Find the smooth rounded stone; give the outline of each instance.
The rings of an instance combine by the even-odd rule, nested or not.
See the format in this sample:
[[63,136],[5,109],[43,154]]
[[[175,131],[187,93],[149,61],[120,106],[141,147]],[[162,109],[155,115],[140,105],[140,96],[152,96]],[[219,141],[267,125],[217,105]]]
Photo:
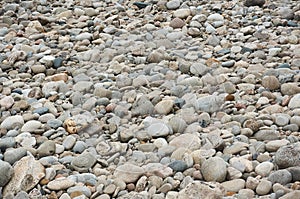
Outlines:
[[300,198],[300,191],[298,190],[294,190],[290,192],[279,198],[282,199],[295,199],[293,198],[297,199],[295,198]]
[[181,1],[179,0],[170,0],[172,1],[168,1],[166,4],[166,7],[170,10],[174,10],[180,7]]
[[278,140],[280,137],[279,132],[275,130],[260,130],[254,134],[255,139],[257,139],[259,141],[274,140]]
[[80,172],[88,172],[91,167],[93,167],[96,162],[96,157],[89,152],[84,152],[76,157],[72,160],[71,165],[74,169]]
[[58,129],[57,128],[62,126],[63,124],[64,123],[60,120],[56,119],[51,119],[47,121],[47,125],[52,128],[54,129]]
[[184,20],[181,19],[176,17],[177,18],[172,19],[170,22],[169,26],[175,29],[178,28],[182,28],[186,24]]
[[152,137],[157,137],[166,136],[170,134],[171,133],[170,129],[166,124],[159,122],[158,123],[154,123],[150,125],[147,129],[147,133]]
[[296,144],[292,144],[294,145],[289,145],[280,147],[276,153],[275,152],[274,163],[280,168],[286,168],[296,166],[300,166],[300,146]]
[[235,65],[235,61],[233,60],[229,60],[231,61],[222,62],[222,64],[220,64],[224,67],[233,67]]
[[228,192],[235,192],[235,193],[240,191],[240,190],[245,188],[245,180],[241,179],[233,179],[233,180],[222,182],[221,184],[225,189]]
[[244,5],[248,7],[253,6],[257,6],[261,7],[265,4],[265,0],[246,0],[244,3]]
[[268,180],[272,182],[272,184],[279,183],[283,185],[285,185],[291,182],[292,182],[292,174],[286,169],[282,169],[284,170],[279,170],[275,171],[269,175]]
[[282,94],[285,95],[294,95],[300,92],[300,88],[298,84],[299,83],[294,83],[295,82],[291,83],[285,83],[281,85],[280,89]]
[[32,120],[27,122],[22,126],[21,131],[22,132],[36,132],[36,130],[38,130],[42,125],[42,123],[40,121]]
[[267,142],[265,146],[266,146],[266,150],[270,152],[276,152],[280,147],[288,145],[290,142],[287,140],[285,139],[281,139],[283,140],[275,140]]
[[56,146],[54,141],[50,140],[48,140],[44,142],[38,147],[37,152],[38,156],[41,157],[49,156],[54,154],[56,150]]
[[174,100],[163,100],[161,101],[154,106],[155,111],[160,114],[165,115],[169,114],[172,111],[174,103]]
[[84,150],[88,148],[87,144],[83,141],[77,141],[74,146],[72,150],[74,150],[72,151],[76,153],[80,153],[84,152]]
[[168,165],[172,170],[173,168],[173,171],[177,172],[181,172],[185,171],[188,167],[188,165],[186,164],[187,163],[181,160],[176,160],[174,161],[173,161],[169,164]]
[[187,124],[182,118],[178,116],[176,116],[172,117],[169,121],[169,124],[173,131],[173,133],[183,133],[186,128],[187,128]]
[[255,167],[255,172],[259,175],[263,177],[264,177],[268,176],[273,169],[274,167],[273,163],[269,162],[263,162],[259,164]]
[[47,123],[48,119],[49,120],[55,119],[55,116],[51,113],[48,113],[41,115],[38,120],[43,123]]
[[217,13],[213,13],[215,14],[211,14],[207,17],[207,21],[223,21],[224,19],[225,18],[221,15]]
[[173,189],[173,188],[172,184],[168,183],[166,183],[162,185],[158,190],[159,192],[163,193],[167,193]]
[[125,164],[118,166],[115,170],[113,175],[126,183],[133,183],[135,182],[144,174],[145,170],[144,168],[128,163],[125,163]]
[[56,69],[60,68],[63,64],[64,59],[60,57],[58,57],[54,59],[53,62],[53,66],[52,67]]
[[276,90],[280,88],[280,83],[276,76],[265,76],[262,80],[262,86],[263,86],[267,89],[272,90],[270,91]]
[[269,181],[265,179],[262,179],[259,183],[256,188],[256,193],[259,195],[265,195],[269,193],[271,191],[272,187],[272,182]]
[[176,17],[179,18],[184,19],[191,15],[191,10],[188,8],[182,8],[175,10],[173,14],[175,18]]
[[255,194],[253,190],[249,189],[242,189],[240,190],[239,191],[237,197],[237,199],[246,199],[255,198]]
[[178,148],[184,148],[188,149],[192,151],[195,150],[200,149],[201,145],[201,141],[199,137],[193,134],[185,133],[187,134],[178,135],[180,136],[176,137],[169,142],[169,145]]
[[197,181],[195,180],[189,184],[183,189],[179,191],[177,198],[178,199],[186,199],[203,198],[220,199],[224,197],[226,193],[226,192],[223,186],[216,182],[205,182]]
[[4,154],[4,161],[5,161],[11,164],[12,165],[23,157],[26,156],[27,152],[27,150],[25,148],[21,147],[19,148],[7,150],[6,151]]
[[281,113],[277,113],[271,116],[275,117],[274,118],[275,125],[276,124],[279,126],[285,126],[289,123],[291,116],[287,114]]
[[115,184],[110,184],[104,188],[103,192],[106,194],[113,194],[115,192],[116,188],[117,188]]
[[291,173],[292,177],[292,180],[293,182],[298,181],[300,180],[300,167],[296,167],[298,166],[294,167],[290,167],[286,169]]
[[12,177],[13,173],[13,169],[11,165],[7,162],[0,160],[0,177],[1,175],[0,182],[0,187],[4,187],[10,180]]
[[[110,195],[108,194],[101,194],[101,195],[96,198],[98,199],[110,199]],[[126,195],[126,194],[125,193],[125,195]]]
[[41,73],[45,73],[46,69],[45,65],[35,65],[31,66],[31,71],[35,74]]
[[91,40],[93,36],[93,34],[86,32],[79,34],[75,37],[75,40],[80,41],[85,40],[88,39],[86,40]]
[[61,177],[59,178],[54,179],[56,180],[51,181],[47,184],[47,188],[51,190],[57,191],[62,190],[64,190],[74,186],[75,184],[75,182],[74,181],[69,179],[70,178]]
[[45,175],[45,169],[41,163],[39,161],[35,160],[33,156],[25,156],[18,161],[14,164],[13,173],[13,175],[11,179],[8,183],[4,188],[3,190],[3,194],[4,198],[7,194],[16,194],[22,190],[27,192],[28,191],[34,188]]
[[300,127],[300,116],[296,115],[295,115],[291,117],[290,122],[291,124],[295,124]]
[[10,116],[4,119],[0,126],[1,128],[5,128],[5,129],[9,130],[13,129],[17,127],[22,127],[24,125],[24,121],[23,117],[19,115],[14,115],[16,116]]
[[15,147],[16,143],[16,142],[15,138],[11,137],[4,137],[6,138],[1,138],[0,141],[0,149],[1,151],[5,151],[7,148],[11,148]]
[[132,114],[133,116],[144,115],[151,115],[154,111],[154,106],[148,98],[147,96],[143,95],[135,101],[132,106]]
[[45,107],[40,107],[35,109],[31,112],[34,113],[36,113],[40,115],[41,115],[45,114],[49,112],[49,108]]
[[7,96],[3,97],[0,101],[0,107],[5,107],[3,108],[8,109],[13,106],[14,102],[14,98],[11,96]]
[[297,94],[290,99],[288,106],[290,109],[300,108],[300,93]]
[[190,72],[195,75],[201,76],[205,74],[208,70],[207,66],[205,64],[198,62],[194,63],[190,66]]
[[68,135],[64,140],[62,144],[66,150],[70,150],[74,146],[76,142],[76,138],[72,135]]
[[91,195],[91,190],[86,186],[74,186],[69,188],[68,187],[67,192],[70,196],[71,195],[75,193],[77,194],[78,193],[84,194],[86,197],[90,197]]
[[227,171],[226,167],[227,167],[226,163],[222,158],[218,157],[212,157],[204,161],[201,167],[201,172],[203,176],[206,181],[212,181],[221,182],[225,181],[227,173]]

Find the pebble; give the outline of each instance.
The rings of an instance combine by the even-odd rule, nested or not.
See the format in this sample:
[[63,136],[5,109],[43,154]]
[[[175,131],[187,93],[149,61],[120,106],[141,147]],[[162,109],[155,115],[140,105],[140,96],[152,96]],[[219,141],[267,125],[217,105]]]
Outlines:
[[225,180],[227,172],[226,166],[226,162],[221,158],[217,157],[212,157],[205,161],[204,161],[201,168],[201,172],[203,176],[206,181],[211,181],[222,182]]
[[129,183],[136,182],[140,176],[142,176],[144,173],[145,172],[144,169],[138,166],[131,164],[128,163],[123,165],[118,166],[114,172],[114,176],[116,176],[120,179],[124,181],[125,183]]
[[256,188],[256,193],[260,195],[265,195],[269,193],[271,191],[272,187],[272,182],[269,181],[265,179],[262,179],[259,183]]
[[261,176],[264,177],[269,176],[270,172],[273,170],[274,166],[271,162],[263,162],[259,164],[255,167],[255,172]]
[[1,124],[1,128],[4,128],[8,130],[13,129],[17,127],[22,127],[24,125],[24,121],[23,117],[19,115],[14,115],[16,116],[11,116],[4,119]]
[[6,150],[6,152],[4,154],[4,161],[5,161],[11,164],[12,165],[23,157],[26,156],[27,152],[28,151],[24,148],[18,148],[14,149]]
[[269,175],[268,180],[272,182],[272,184],[279,183],[283,185],[285,185],[291,182],[292,180],[292,175],[288,170],[284,169],[280,170],[274,172]]
[[43,124],[39,121],[36,121],[32,120],[27,122],[22,126],[21,131],[24,132],[36,132],[42,125]]
[[67,189],[74,186],[75,184],[75,182],[67,178],[63,177],[61,177],[49,182],[47,185],[47,189],[48,188],[51,190],[62,190]]
[[238,192],[245,187],[245,181],[242,179],[234,179],[229,181],[223,182],[221,184],[225,189],[228,192],[233,192],[237,193]]
[[96,163],[96,159],[94,155],[93,155],[89,152],[84,152],[73,159],[71,163],[71,166],[73,166],[75,170],[76,170],[80,172],[86,172]]
[[12,177],[13,173],[13,169],[11,165],[8,163],[4,161],[0,160],[0,174],[2,177],[0,180],[0,186],[3,187],[9,182]]
[[294,166],[299,166],[300,164],[299,159],[300,153],[299,146],[295,144],[291,145],[289,145],[280,147],[275,154],[274,159],[275,164],[280,168],[286,168]]

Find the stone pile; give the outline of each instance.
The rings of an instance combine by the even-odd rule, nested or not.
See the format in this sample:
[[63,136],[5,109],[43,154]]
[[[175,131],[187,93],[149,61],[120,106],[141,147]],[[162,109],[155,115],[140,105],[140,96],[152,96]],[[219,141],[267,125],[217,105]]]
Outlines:
[[298,0],[283,1],[279,0],[271,1],[260,0],[228,1],[211,0],[195,1],[169,0],[140,2],[131,0],[84,0],[6,0],[0,2],[0,174],[0,198],[13,199],[33,198],[38,199],[78,199],[141,198],[166,199],[225,198],[229,199],[272,198],[300,198],[300,145],[299,138],[300,116],[300,27],[300,5]]

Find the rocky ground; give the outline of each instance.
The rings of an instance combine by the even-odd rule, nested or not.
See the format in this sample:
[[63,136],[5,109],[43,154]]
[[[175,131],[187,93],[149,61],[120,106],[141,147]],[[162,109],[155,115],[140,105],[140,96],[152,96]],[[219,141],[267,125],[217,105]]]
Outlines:
[[187,1],[177,0],[166,1],[100,0],[2,0],[0,4],[0,72],[0,114],[0,198],[33,199],[80,199],[89,198],[98,199],[121,198],[185,199],[208,198],[246,199],[255,198],[300,198],[300,145],[299,138],[300,116],[300,89],[299,85],[300,49],[300,5],[298,0],[234,0],[230,1],[208,0]]

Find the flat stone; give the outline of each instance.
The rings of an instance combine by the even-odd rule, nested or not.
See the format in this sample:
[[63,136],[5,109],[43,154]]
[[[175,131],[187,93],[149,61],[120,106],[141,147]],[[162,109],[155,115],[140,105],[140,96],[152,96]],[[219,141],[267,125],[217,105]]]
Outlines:
[[199,137],[195,135],[191,134],[183,134],[179,136],[174,138],[169,143],[170,146],[175,146],[177,148],[184,148],[192,150],[192,151],[195,150],[199,149],[201,146],[201,141]]
[[221,184],[225,189],[228,192],[233,192],[237,193],[238,192],[245,187],[245,180],[241,179],[234,179],[229,181],[223,182]]
[[10,193],[16,194],[22,190],[27,191],[28,191],[35,187],[39,182],[45,175],[45,169],[42,164],[31,156],[27,156],[17,161],[13,168],[13,172],[14,172],[12,177],[8,184],[4,187],[3,191],[3,195],[5,196],[8,194],[12,194]]
[[180,8],[182,9],[178,9],[173,13],[174,17],[178,17],[179,18],[184,19],[191,15],[191,10],[187,8]]
[[72,167],[73,165],[74,169],[80,172],[86,172],[96,163],[96,159],[94,155],[93,155],[89,152],[85,152],[76,157],[72,160],[71,165]]
[[20,148],[13,149],[9,150],[6,150],[5,154],[4,152],[4,161],[5,161],[11,164],[12,165],[23,157],[26,156],[27,152],[28,151],[24,148],[22,147]]
[[47,189],[48,187],[51,191],[52,190],[56,191],[63,190],[67,189],[75,185],[75,182],[74,181],[64,177],[61,177],[49,182],[47,185]]
[[145,171],[143,168],[132,164],[126,163],[126,164],[118,166],[114,172],[114,176],[117,177],[127,183],[132,183],[137,181],[139,177],[143,175]]
[[39,156],[40,157],[50,156],[54,154],[56,150],[56,146],[54,141],[48,140],[44,142],[38,147],[37,152],[37,153]]
[[23,117],[19,115],[14,115],[16,116],[10,116],[4,119],[0,126],[2,128],[4,128],[8,130],[14,129],[16,127],[22,127],[24,125],[24,121]]
[[39,121],[31,120],[33,121],[29,121],[24,124],[21,129],[22,132],[34,132],[39,129],[42,125],[43,124]]

